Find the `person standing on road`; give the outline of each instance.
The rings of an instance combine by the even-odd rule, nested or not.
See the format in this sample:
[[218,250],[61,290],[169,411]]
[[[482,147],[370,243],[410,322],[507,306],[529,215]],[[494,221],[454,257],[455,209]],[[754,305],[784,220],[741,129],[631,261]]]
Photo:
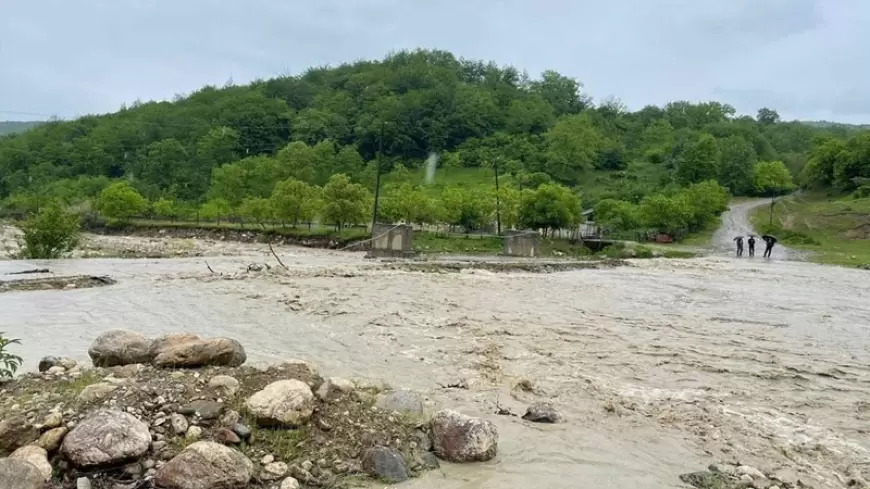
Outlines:
[[743,243],[743,236],[738,236],[734,238],[734,242],[735,240],[737,244],[737,256],[739,257],[743,255],[743,248],[744,250]]
[[748,245],[748,249],[749,257],[754,257],[755,249],[755,245],[756,241],[754,235],[750,235],[747,241]]
[[764,258],[770,258],[773,247],[777,241],[777,239],[770,235],[764,235],[760,238],[765,241],[765,245]]

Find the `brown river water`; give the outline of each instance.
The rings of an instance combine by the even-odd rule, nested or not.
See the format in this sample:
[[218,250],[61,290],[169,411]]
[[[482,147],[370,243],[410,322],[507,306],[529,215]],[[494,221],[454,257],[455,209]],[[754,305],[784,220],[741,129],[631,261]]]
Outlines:
[[[691,260],[636,260],[626,267],[553,273],[420,273],[386,269],[356,253],[276,247],[289,270],[275,268],[269,273],[243,273],[248,263],[276,263],[262,245],[142,240],[142,246],[198,248],[207,254],[213,275],[202,257],[171,259],[78,259],[43,262],[0,261],[0,274],[46,265],[56,274],[107,274],[119,280],[117,285],[91,289],[0,293],[0,330],[24,343],[14,351],[25,357],[25,369],[32,370],[42,355],[63,355],[85,360],[91,339],[108,328],[129,328],[151,336],[180,331],[236,338],[243,343],[253,364],[300,357],[317,363],[324,374],[386,381],[389,385],[421,390],[439,405],[490,418],[500,429],[499,456],[492,463],[450,466],[400,486],[412,489],[502,489],[538,487],[681,488],[678,476],[723,461],[749,464],[770,471],[786,466],[817,487],[844,487],[848,477],[868,471],[870,407],[870,284],[868,272],[790,261],[791,251],[777,245],[772,260],[733,258],[732,235],[748,233],[746,214],[754,203],[737,205],[727,214],[710,256]],[[494,414],[498,405],[521,415],[528,403],[550,400],[568,419],[560,425],[532,425],[518,418]],[[131,246],[136,238],[89,237],[90,246]],[[534,393],[512,389],[523,379],[533,382]],[[465,381],[469,389],[447,389],[440,386]]]

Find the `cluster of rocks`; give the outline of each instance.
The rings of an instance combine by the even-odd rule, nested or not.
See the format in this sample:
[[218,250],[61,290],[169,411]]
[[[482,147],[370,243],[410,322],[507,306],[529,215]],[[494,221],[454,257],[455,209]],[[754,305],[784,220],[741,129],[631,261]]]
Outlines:
[[766,473],[752,466],[741,464],[720,463],[711,465],[707,471],[695,472],[679,476],[682,481],[699,489],[793,489],[803,487],[809,487],[793,469],[783,468],[770,473]]
[[[0,487],[7,489],[144,489],[207,489],[335,487],[347,476],[363,474],[389,482],[400,482],[439,465],[438,459],[459,463],[491,460],[497,453],[498,433],[493,423],[449,410],[435,411],[420,394],[405,390],[384,391],[340,378],[321,378],[313,365],[297,359],[263,369],[240,366],[246,359],[243,347],[233,340],[200,338],[182,333],[150,340],[133,332],[116,330],[99,335],[88,351],[95,367],[85,366],[64,358],[45,357],[39,364],[40,374],[28,374],[0,388],[0,458]],[[175,367],[199,367],[195,370],[179,370]]]

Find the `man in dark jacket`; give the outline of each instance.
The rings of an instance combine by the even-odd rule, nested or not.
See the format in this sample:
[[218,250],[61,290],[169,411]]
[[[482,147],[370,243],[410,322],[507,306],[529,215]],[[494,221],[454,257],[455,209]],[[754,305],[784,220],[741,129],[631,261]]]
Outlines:
[[754,235],[750,235],[747,241],[748,245],[748,252],[750,257],[754,257],[755,249],[755,245],[756,241]]
[[737,255],[738,257],[742,256],[743,252],[743,236],[739,236],[734,238],[734,242],[735,240],[737,244]]
[[773,247],[777,241],[777,239],[770,235],[764,235],[760,238],[765,241],[765,245],[764,258],[770,258]]

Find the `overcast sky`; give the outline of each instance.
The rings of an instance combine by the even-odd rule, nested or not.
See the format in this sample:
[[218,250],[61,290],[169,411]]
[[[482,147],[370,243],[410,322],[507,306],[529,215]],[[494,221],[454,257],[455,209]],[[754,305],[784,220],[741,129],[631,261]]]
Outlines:
[[586,92],[599,100],[614,94],[633,109],[674,100],[718,100],[732,104],[741,113],[753,114],[761,106],[773,107],[786,119],[820,119],[870,124],[870,0],[0,0],[0,120],[40,119],[13,111],[66,117],[117,110],[123,102],[170,98],[208,84],[241,83],[257,78],[300,72],[312,65],[336,64],[362,58],[381,58],[391,50],[420,47],[445,49],[459,56],[511,64],[534,75],[550,68],[583,81]]

